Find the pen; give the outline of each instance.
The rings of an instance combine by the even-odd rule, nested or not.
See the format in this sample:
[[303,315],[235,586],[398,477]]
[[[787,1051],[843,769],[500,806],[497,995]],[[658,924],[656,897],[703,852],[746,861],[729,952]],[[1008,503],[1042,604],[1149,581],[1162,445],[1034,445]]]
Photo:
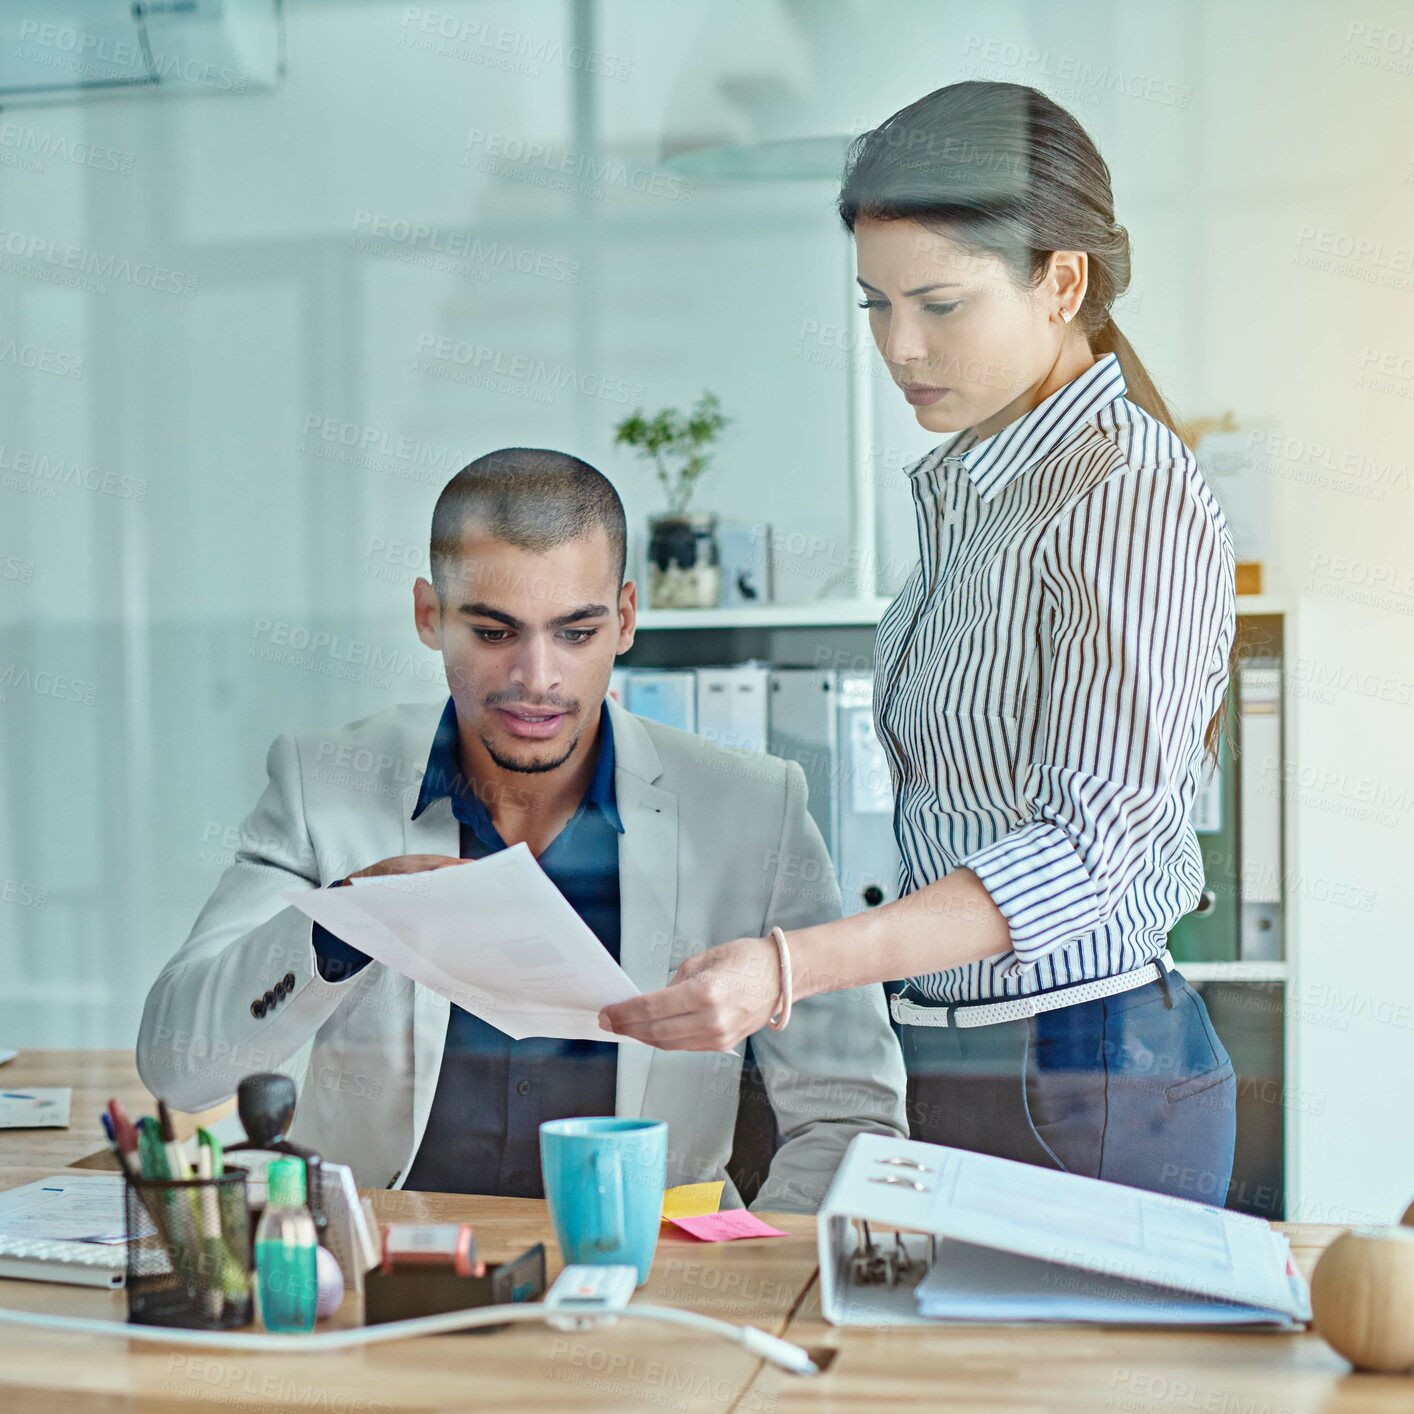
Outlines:
[[[219,1319],[224,1303],[224,1261],[228,1256],[221,1235],[219,1207],[214,1189],[205,1186],[200,1192],[198,1208],[200,1225],[200,1239],[205,1268],[208,1264],[215,1270],[206,1272],[210,1282],[204,1293],[209,1316],[213,1321]],[[197,1176],[204,1181],[212,1178],[211,1150],[203,1145],[198,1152]],[[220,1282],[214,1279],[219,1273]]]
[[[219,1196],[214,1186],[208,1192],[215,1223],[216,1242],[215,1247],[220,1263],[221,1284],[227,1301],[241,1301],[249,1295],[250,1273],[246,1262],[224,1230]],[[199,1172],[206,1178],[221,1178],[225,1175],[223,1147],[218,1137],[207,1128],[199,1128],[197,1133]]]
[[[174,1177],[169,1165],[169,1147],[163,1144],[158,1121],[151,1116],[142,1116],[137,1122],[136,1128],[138,1148],[143,1174],[146,1179],[168,1180]],[[160,1208],[167,1218],[167,1228],[175,1256],[180,1256],[184,1249],[188,1223],[179,1219],[181,1207],[186,1206],[190,1215],[190,1205],[179,1205],[173,1202],[175,1196],[170,1190],[161,1194]]]
[[110,1147],[119,1162],[121,1168],[126,1172],[126,1166],[121,1151],[118,1146],[116,1135],[110,1116],[105,1112],[100,1117],[101,1124]]
[[[136,1184],[144,1177],[144,1168],[140,1151],[138,1133],[121,1102],[115,1098],[110,1098],[108,1105],[108,1115],[115,1133],[120,1161],[129,1179]],[[149,1194],[139,1187],[137,1192],[160,1234],[164,1226],[159,1215],[159,1210],[154,1208]]]
[[101,1116],[103,1126],[124,1173],[131,1179],[141,1178],[136,1155],[136,1139],[130,1122],[120,1103],[115,1099],[109,1099],[107,1112]]
[[[136,1154],[132,1149],[131,1136],[126,1135],[127,1145],[125,1149],[125,1129],[115,1123],[112,1114],[105,1112],[100,1117],[103,1128],[127,1182],[126,1188],[136,1194],[143,1208],[160,1233],[161,1228],[145,1193],[134,1185],[141,1176]],[[127,1236],[129,1242],[137,1240],[140,1234],[129,1229]],[[110,1100],[110,1108],[118,1102]]]
[[34,1095],[28,1093],[16,1092],[3,1092],[2,1098],[29,1099],[35,1099]]
[[111,1119],[121,1147],[126,1152],[130,1152],[136,1147],[136,1134],[130,1118],[121,1102],[115,1098],[110,1098],[107,1104],[107,1112]]
[[166,1146],[169,1172],[169,1176],[185,1180],[192,1177],[190,1166],[181,1147],[176,1138],[170,1112],[165,1102],[159,1099],[158,1108],[161,1137]]
[[[138,1185],[143,1175],[139,1159],[136,1133],[130,1119],[120,1102],[114,1098],[109,1099],[107,1112],[101,1116],[104,1129],[111,1142],[125,1176],[131,1184],[160,1237],[162,1233],[163,1225],[146,1192]],[[129,1240],[135,1240],[136,1234],[129,1234]]]
[[124,1173],[129,1173],[126,1159],[119,1146],[116,1133],[110,1115],[105,1112],[99,1116],[110,1147]]
[[[174,1204],[174,1195],[170,1190],[146,1195],[149,1199],[155,1196],[157,1202],[148,1201],[147,1205],[172,1265],[172,1271],[188,1281],[191,1258],[188,1233],[192,1224],[192,1212],[189,1204]],[[166,1151],[162,1142],[158,1123],[152,1116],[142,1116],[132,1129],[135,1134],[136,1148],[142,1176],[148,1180],[170,1178]],[[180,1215],[185,1207],[186,1219]]]
[[[166,1161],[166,1172],[164,1177],[187,1182],[193,1178],[193,1171],[181,1145],[176,1139],[170,1112],[164,1101],[158,1100],[159,1119],[152,1126],[159,1136],[160,1147]],[[201,1216],[198,1194],[187,1189],[186,1195],[194,1226],[192,1235],[200,1237],[199,1228]]]

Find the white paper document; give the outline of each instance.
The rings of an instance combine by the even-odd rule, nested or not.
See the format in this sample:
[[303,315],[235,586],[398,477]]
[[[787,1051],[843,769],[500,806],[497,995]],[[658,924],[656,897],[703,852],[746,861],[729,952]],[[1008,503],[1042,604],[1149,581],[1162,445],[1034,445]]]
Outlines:
[[[1287,1238],[1262,1220],[1202,1203],[945,1146],[861,1134],[852,1140],[819,1213],[822,1310],[831,1321],[905,1323],[928,1319],[1096,1321],[1195,1324],[1269,1323],[1288,1327],[1310,1318],[1309,1291],[1291,1259]],[[933,1266],[917,1285],[916,1303],[904,1300],[906,1289],[858,1283],[848,1255],[858,1221],[875,1228],[942,1237]],[[904,1239],[911,1252],[922,1253],[924,1239]]]
[[[99,1175],[85,1176],[55,1175],[0,1193],[0,1235],[26,1238],[106,1242],[125,1241],[127,1237],[124,1209],[124,1178],[120,1175]],[[149,1220],[143,1217],[143,1232],[155,1231]]]
[[68,1128],[70,1121],[72,1087],[20,1087],[15,1090],[0,1091],[0,1129],[29,1128]]
[[1267,1321],[1286,1323],[1286,1314],[1192,1297],[1180,1292],[945,1238],[929,1273],[915,1291],[920,1315],[935,1319],[982,1322],[1036,1321],[1160,1325],[1248,1324]]
[[524,842],[477,860],[421,873],[359,879],[347,888],[288,890],[282,896],[347,944],[437,992],[517,1040],[530,1036],[624,1042],[626,1038],[601,1030],[596,1017],[603,1007],[640,994],[637,987],[545,874]]

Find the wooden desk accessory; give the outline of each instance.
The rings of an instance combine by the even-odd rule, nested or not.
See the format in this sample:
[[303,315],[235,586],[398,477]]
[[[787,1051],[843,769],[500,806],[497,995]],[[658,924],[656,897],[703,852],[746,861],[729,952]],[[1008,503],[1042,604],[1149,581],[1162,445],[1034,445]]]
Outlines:
[[1338,1236],[1321,1254],[1310,1281],[1313,1324],[1320,1335],[1357,1369],[1387,1372],[1414,1371],[1414,1225],[1352,1228]]

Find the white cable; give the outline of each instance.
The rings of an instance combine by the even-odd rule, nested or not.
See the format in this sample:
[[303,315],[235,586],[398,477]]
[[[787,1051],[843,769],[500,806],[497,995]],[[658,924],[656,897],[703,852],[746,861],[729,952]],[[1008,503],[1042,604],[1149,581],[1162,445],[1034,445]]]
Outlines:
[[[566,1317],[565,1310],[540,1303],[519,1303],[469,1309],[341,1330],[301,1334],[280,1334],[198,1330],[22,1311],[0,1307],[0,1323],[182,1345],[243,1351],[322,1352],[399,1339],[505,1323]],[[723,1337],[790,1373],[809,1375],[819,1372],[806,1350],[755,1327],[734,1325],[699,1313],[650,1305],[631,1305],[603,1317],[583,1318],[594,1325],[606,1325],[619,1318],[636,1317],[699,1329]]]

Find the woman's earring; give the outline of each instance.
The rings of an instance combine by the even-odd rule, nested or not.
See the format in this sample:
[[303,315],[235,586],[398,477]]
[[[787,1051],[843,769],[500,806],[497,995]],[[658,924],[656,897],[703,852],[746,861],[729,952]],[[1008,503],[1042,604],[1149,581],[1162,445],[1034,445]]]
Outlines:
[[1066,309],[1062,309],[1060,312],[1060,316],[1063,322],[1068,323],[1073,316],[1073,311]]

